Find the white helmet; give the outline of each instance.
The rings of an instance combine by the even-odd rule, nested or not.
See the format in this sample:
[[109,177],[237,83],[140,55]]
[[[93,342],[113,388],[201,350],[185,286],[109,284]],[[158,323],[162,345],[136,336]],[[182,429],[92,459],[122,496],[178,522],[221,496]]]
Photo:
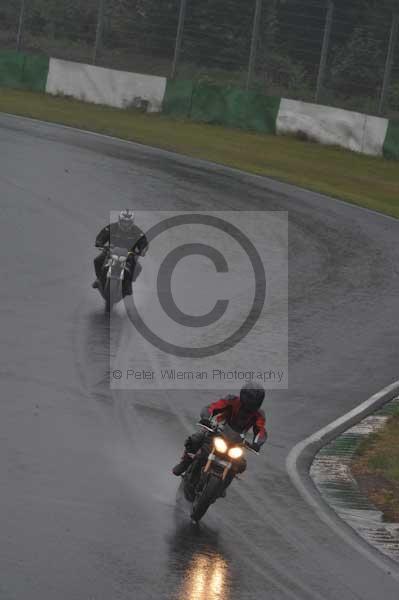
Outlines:
[[127,232],[131,230],[134,224],[135,220],[135,216],[134,211],[128,209],[124,209],[126,210],[121,211],[119,215],[118,220],[119,226],[122,231]]

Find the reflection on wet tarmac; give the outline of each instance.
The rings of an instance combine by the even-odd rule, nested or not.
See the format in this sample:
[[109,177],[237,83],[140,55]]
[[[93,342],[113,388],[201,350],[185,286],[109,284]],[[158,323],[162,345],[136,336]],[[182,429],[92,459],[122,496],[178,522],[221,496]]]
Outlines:
[[204,523],[197,527],[188,522],[184,511],[177,509],[175,514],[176,522],[176,527],[173,533],[169,538],[170,550],[170,560],[169,569],[173,572],[179,574],[180,583],[173,598],[175,600],[229,600],[231,587],[230,557],[219,541],[219,531],[210,528]]
[[220,555],[211,555],[199,554],[193,556],[191,562],[188,566],[183,587],[178,600],[226,600],[226,583],[228,567],[226,562]]
[[85,314],[86,337],[85,344],[85,367],[83,375],[85,381],[91,392],[100,402],[108,404],[112,403],[112,397],[110,394],[109,373],[110,375],[110,362],[115,354],[118,346],[124,323],[123,317],[116,313],[111,316],[105,313],[101,305],[96,311]]

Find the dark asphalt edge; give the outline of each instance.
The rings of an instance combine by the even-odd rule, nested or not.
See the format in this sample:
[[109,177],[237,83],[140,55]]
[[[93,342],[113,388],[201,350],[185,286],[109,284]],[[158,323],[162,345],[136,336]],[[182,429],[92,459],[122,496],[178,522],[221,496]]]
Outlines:
[[359,423],[365,418],[392,400],[399,393],[399,380],[394,382],[372,396],[362,404],[296,445],[290,452],[286,460],[286,466],[290,479],[302,497],[316,513],[316,515],[347,543],[385,572],[399,582],[399,569],[397,563],[384,555],[360,537],[356,531],[342,520],[326,502],[321,495],[310,476],[310,468],[315,456],[321,449],[348,429]]
[[173,159],[188,166],[207,168],[216,172],[222,172],[238,176],[257,179],[275,186],[276,192],[285,193],[287,189],[294,190],[299,200],[301,194],[311,194],[316,198],[336,202],[345,206],[355,211],[360,210],[371,214],[375,216],[391,220],[398,221],[397,217],[349,201],[336,196],[330,196],[318,191],[309,189],[288,181],[267,175],[262,175],[243,170],[221,163],[211,161],[203,158],[195,157],[159,147],[132,140],[128,140],[111,135],[83,129],[50,121],[45,121],[31,117],[24,116],[0,111],[0,118],[4,117],[16,120],[25,121],[41,126],[46,126],[56,129],[64,129],[68,131],[90,136],[99,137],[110,142],[130,145],[142,151],[145,149],[151,153],[156,154],[162,154],[171,159]]

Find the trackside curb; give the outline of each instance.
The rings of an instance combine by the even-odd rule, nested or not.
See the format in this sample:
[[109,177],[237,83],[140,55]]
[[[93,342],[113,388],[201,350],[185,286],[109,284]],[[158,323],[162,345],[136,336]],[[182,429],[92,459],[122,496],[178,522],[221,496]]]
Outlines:
[[287,457],[286,466],[290,479],[303,498],[316,513],[318,517],[346,542],[387,573],[399,581],[399,570],[396,563],[388,558],[382,556],[379,552],[362,540],[354,530],[342,521],[324,501],[310,478],[309,470],[314,457],[319,450],[346,430],[359,422],[371,413],[377,410],[395,397],[399,391],[399,379],[378,392],[354,409],[294,446]]

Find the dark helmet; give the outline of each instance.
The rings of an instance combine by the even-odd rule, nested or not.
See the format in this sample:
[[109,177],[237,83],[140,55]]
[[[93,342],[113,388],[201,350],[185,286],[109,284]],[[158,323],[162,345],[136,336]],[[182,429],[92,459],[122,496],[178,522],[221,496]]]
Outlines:
[[247,412],[254,412],[260,409],[265,397],[265,391],[262,385],[261,385],[256,382],[249,381],[242,388],[240,392],[240,399],[242,408]]

